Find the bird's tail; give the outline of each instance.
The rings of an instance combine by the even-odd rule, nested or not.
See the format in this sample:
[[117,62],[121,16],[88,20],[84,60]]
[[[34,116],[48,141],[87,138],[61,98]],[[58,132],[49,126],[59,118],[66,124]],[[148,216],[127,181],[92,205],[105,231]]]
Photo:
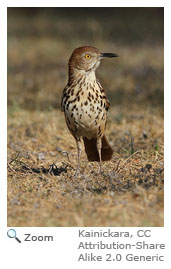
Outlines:
[[[85,137],[83,137],[84,144],[85,148],[85,151],[87,155],[88,160],[91,161],[100,161],[98,152],[97,147],[97,140],[96,138],[90,139],[90,140]],[[112,158],[113,150],[110,145],[105,135],[102,138],[102,142],[101,155],[102,161],[107,161],[111,159]]]

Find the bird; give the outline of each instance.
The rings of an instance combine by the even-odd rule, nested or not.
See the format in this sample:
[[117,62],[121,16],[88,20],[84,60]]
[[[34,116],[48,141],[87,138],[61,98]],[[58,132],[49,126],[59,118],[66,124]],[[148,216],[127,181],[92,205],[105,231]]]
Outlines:
[[102,59],[107,58],[118,57],[117,53],[102,53],[96,48],[92,46],[83,46],[75,49],[69,58],[68,67],[68,82],[63,91],[61,103],[61,109],[64,113],[67,126],[70,132],[75,139],[77,147],[77,166],[75,176],[77,177],[80,171],[80,160],[82,149],[82,139],[83,141],[85,150],[88,160],[92,162],[97,161],[99,164],[99,173],[102,173],[102,162],[105,161],[111,160],[113,154],[113,150],[108,141],[104,133],[106,128],[107,118],[107,113],[110,107],[109,101],[103,88],[97,78],[95,72],[99,65]]

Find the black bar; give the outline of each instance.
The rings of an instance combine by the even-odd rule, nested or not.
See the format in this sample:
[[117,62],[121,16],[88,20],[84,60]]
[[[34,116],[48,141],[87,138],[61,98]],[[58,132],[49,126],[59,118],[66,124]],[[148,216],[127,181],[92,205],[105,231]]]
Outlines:
[[21,242],[16,236],[15,238],[20,244]]

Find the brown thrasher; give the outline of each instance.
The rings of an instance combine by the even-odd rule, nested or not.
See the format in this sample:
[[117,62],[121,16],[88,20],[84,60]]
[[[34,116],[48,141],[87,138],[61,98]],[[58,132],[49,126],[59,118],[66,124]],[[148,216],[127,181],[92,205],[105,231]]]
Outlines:
[[86,153],[89,161],[97,161],[100,165],[100,173],[101,171],[101,162],[109,160],[112,158],[113,151],[104,133],[106,125],[107,112],[110,107],[110,104],[107,98],[104,90],[99,82],[96,78],[95,71],[99,65],[101,60],[106,57],[116,57],[119,55],[112,53],[101,53],[97,48],[90,46],[84,46],[75,49],[72,54],[69,60],[69,78],[67,86],[64,88],[61,105],[62,111],[64,111],[67,125],[69,130],[75,139],[77,144],[78,160],[77,164],[76,175],[78,174],[80,164],[81,146],[81,138],[83,138]]

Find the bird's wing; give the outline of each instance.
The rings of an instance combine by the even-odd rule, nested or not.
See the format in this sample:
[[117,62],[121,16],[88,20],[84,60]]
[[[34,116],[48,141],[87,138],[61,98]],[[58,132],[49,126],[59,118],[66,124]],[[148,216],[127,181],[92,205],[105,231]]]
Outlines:
[[105,101],[105,105],[107,105],[105,107],[107,111],[110,109],[110,103],[106,95],[105,91],[99,81],[97,79],[97,83],[100,89],[102,95]]
[[63,106],[64,100],[66,96],[68,87],[68,85],[64,88],[61,101],[61,111],[63,112],[64,111],[64,107]]

